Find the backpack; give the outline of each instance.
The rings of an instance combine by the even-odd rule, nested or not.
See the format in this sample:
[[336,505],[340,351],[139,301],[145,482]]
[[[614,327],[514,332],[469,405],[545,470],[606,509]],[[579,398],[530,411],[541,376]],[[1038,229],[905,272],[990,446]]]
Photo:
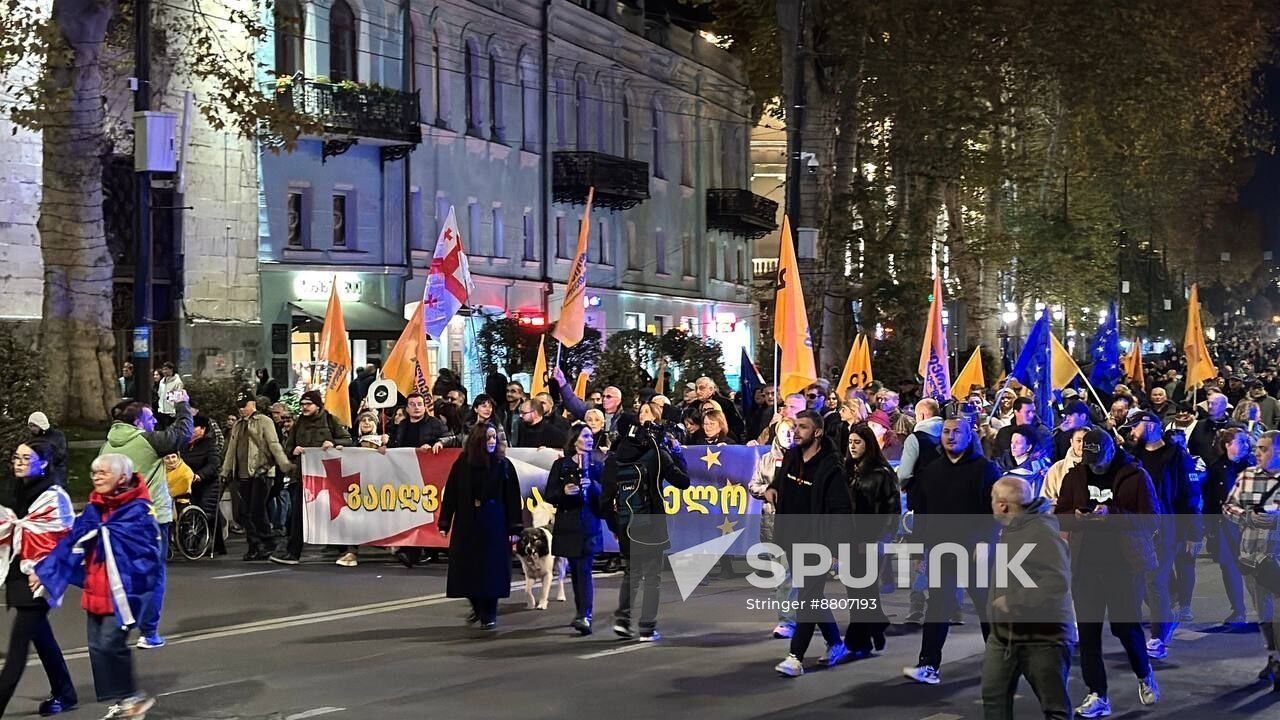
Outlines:
[[920,471],[941,456],[940,443],[940,438],[936,438],[927,432],[916,430],[911,435],[917,439],[918,447],[918,454],[911,476],[902,480],[900,486],[902,490],[907,491]]
[[619,528],[627,528],[634,516],[647,514],[651,512],[649,492],[648,492],[644,466],[640,463],[619,463],[617,465],[617,494],[616,509]]

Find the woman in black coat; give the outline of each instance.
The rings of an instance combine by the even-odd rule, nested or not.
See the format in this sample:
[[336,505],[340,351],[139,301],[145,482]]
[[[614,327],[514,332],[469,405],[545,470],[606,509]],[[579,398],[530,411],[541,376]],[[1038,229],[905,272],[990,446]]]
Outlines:
[[520,485],[513,465],[505,456],[505,449],[494,426],[487,424],[474,427],[461,454],[453,466],[447,480],[437,525],[440,532],[449,536],[449,559],[447,585],[447,597],[468,598],[473,609],[467,623],[479,622],[484,629],[492,631],[496,626],[498,600],[510,596],[512,553],[512,546],[522,531],[523,513]]
[[594,459],[594,433],[584,423],[572,428],[562,459],[556,460],[549,471],[545,496],[546,502],[556,507],[552,554],[568,560],[575,598],[576,616],[570,626],[583,635],[591,634],[593,599],[592,567],[595,556],[603,550],[600,520],[602,513],[600,504],[603,464]]
[[[2,716],[20,680],[27,663],[29,646],[34,644],[50,683],[50,697],[39,704],[39,715],[53,715],[77,706],[77,695],[65,661],[48,620],[49,606],[45,599],[33,597],[24,565],[39,560],[35,546],[40,544],[27,539],[17,556],[12,556],[4,579],[6,603],[15,613],[3,669],[0,673],[0,716]],[[50,443],[34,440],[27,444],[19,445],[13,455],[14,483],[10,497],[4,498],[4,504],[20,520],[26,518],[32,505],[46,493],[51,493],[53,512],[63,516],[52,520],[69,529],[74,518],[70,499],[48,470],[56,452]]]
[[[901,503],[896,473],[885,458],[872,429],[865,423],[857,423],[850,428],[846,464],[849,486],[853,501],[855,557],[850,572],[855,577],[863,575],[869,567],[873,573],[878,573],[880,562],[878,551],[875,557],[867,558],[866,547],[888,541],[899,518]],[[868,588],[847,588],[847,595],[852,601],[850,608],[851,621],[846,632],[845,645],[855,658],[869,656],[873,650],[881,650],[886,646],[884,632],[890,624],[884,612],[880,591],[880,581],[878,577]]]

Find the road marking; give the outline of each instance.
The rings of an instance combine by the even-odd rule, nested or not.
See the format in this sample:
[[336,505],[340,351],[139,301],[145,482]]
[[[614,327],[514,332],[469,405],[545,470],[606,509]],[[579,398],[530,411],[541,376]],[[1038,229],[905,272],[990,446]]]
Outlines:
[[621,647],[599,652],[578,656],[578,659],[583,660],[595,659],[627,653],[645,649],[649,647],[653,647],[656,643],[638,643]]
[[316,717],[337,712],[342,712],[346,708],[332,707],[322,707],[287,716],[285,720],[302,720],[309,718]]
[[245,682],[245,680],[232,680],[204,685],[195,687],[172,691],[157,694],[157,697],[166,697],[204,690],[237,684]]
[[215,580],[230,579],[255,576],[265,575],[284,572],[284,568],[268,570],[234,574],[218,576],[214,576],[210,579]]
[[947,713],[937,713],[921,719],[922,720],[962,720],[963,716]]

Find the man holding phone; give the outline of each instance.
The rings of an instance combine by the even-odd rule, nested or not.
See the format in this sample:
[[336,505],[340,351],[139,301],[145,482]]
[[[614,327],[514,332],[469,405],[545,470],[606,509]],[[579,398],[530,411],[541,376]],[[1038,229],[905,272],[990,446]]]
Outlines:
[[1161,697],[1147,653],[1142,625],[1142,601],[1146,574],[1157,566],[1153,536],[1160,506],[1151,479],[1139,463],[1116,443],[1110,430],[1094,427],[1085,434],[1082,446],[1083,460],[1065,474],[1055,512],[1064,531],[1070,532],[1072,592],[1078,621],[1082,675],[1089,692],[1076,714],[1084,719],[1111,715],[1102,643],[1103,621],[1109,620],[1112,634],[1120,640],[1137,681],[1140,704],[1154,705]]

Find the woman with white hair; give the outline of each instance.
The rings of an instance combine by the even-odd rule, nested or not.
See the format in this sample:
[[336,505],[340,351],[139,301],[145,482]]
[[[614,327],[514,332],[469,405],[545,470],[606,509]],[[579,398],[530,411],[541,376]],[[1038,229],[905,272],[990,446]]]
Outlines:
[[88,617],[88,646],[97,701],[114,703],[106,717],[142,719],[155,700],[138,690],[128,636],[142,611],[144,596],[154,591],[164,560],[159,533],[145,479],[134,471],[133,462],[124,454],[106,453],[95,459],[91,466],[92,491],[88,503],[68,533],[35,569],[29,583],[34,595],[48,598],[50,606],[58,607],[70,583],[82,585],[81,605]]

